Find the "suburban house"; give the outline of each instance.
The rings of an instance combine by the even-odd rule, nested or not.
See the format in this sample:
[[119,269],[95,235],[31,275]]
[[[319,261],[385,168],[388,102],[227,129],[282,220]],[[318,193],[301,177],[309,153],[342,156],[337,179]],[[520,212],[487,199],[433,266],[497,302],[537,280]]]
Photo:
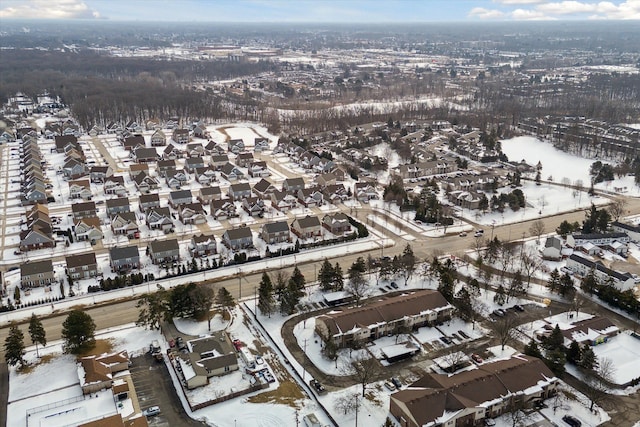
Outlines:
[[185,170],[171,170],[166,172],[165,180],[170,189],[179,190],[181,186],[187,184],[189,181],[189,176]]
[[230,218],[237,217],[238,215],[236,208],[234,203],[228,199],[221,199],[215,200],[215,199],[210,202],[210,213],[213,218],[218,221],[223,220]]
[[110,264],[113,271],[118,272],[125,272],[137,268],[139,268],[140,264],[138,246],[126,246],[124,247],[114,247],[109,250],[110,260]]
[[31,228],[20,233],[20,241],[19,250],[24,252],[38,249],[55,247],[55,241],[51,235],[51,231],[47,231],[46,228],[30,227]]
[[126,189],[123,176],[114,176],[109,177],[104,180],[103,185],[103,191],[105,195],[114,195],[122,197],[127,195],[127,189]]
[[258,153],[263,152],[269,150],[269,140],[265,138],[255,138],[254,141],[254,152]]
[[107,216],[111,216],[119,213],[130,212],[130,203],[128,197],[119,197],[121,198],[110,199],[106,200],[106,210]]
[[94,216],[95,217],[88,217],[84,218],[74,221],[74,229],[75,237],[77,241],[89,241],[93,245],[102,240],[104,236],[101,228],[100,219]]
[[298,177],[296,178],[288,178],[283,181],[282,186],[282,191],[286,193],[293,194],[297,194],[299,190],[305,189],[305,184],[303,178]]
[[261,229],[260,236],[263,240],[269,244],[283,243],[291,241],[290,231],[288,223],[284,220],[274,222],[264,223]]
[[153,230],[161,230],[166,233],[172,231],[174,226],[172,218],[171,213],[168,207],[154,207],[156,208],[151,208],[146,211],[145,221],[148,227]]
[[555,236],[546,238],[545,247],[542,252],[543,258],[549,260],[554,260],[556,261],[561,259],[562,255],[562,247],[561,240]]
[[293,221],[291,225],[291,229],[299,238],[306,239],[310,239],[320,237],[322,234],[322,227],[319,220],[317,216],[307,216],[303,218],[297,218]]
[[113,169],[109,166],[92,166],[89,173],[91,182],[98,183],[102,183],[107,178],[113,175]]
[[152,260],[153,264],[161,264],[171,262],[176,262],[180,260],[179,245],[177,239],[168,239],[166,240],[155,240],[150,243],[147,248],[149,255]]
[[217,181],[216,173],[214,169],[208,166],[206,167],[202,167],[196,168],[194,173],[196,181],[203,185],[208,185],[212,183]]
[[157,169],[159,176],[163,177],[163,178],[167,176],[170,172],[175,171],[177,167],[176,164],[175,160],[162,160],[157,163]]
[[341,213],[330,214],[326,214],[322,219],[322,226],[331,233],[338,236],[351,232],[351,225],[348,218],[346,214],[339,212]]
[[276,187],[272,183],[267,180],[263,178],[254,185],[252,191],[257,195],[262,198],[266,200],[270,199],[272,192],[276,191]]
[[96,217],[96,207],[95,202],[91,201],[87,202],[77,203],[71,205],[73,218],[76,220],[91,217]]
[[203,234],[192,236],[189,247],[189,251],[193,257],[199,257],[211,255],[217,253],[217,243],[214,235],[212,234],[207,235]]
[[222,193],[219,187],[215,186],[205,187],[204,186],[198,190],[197,200],[203,204],[209,204],[213,200],[220,200],[222,197]]
[[226,163],[222,168],[220,172],[223,177],[228,181],[233,181],[238,180],[244,178],[244,174],[238,167],[231,163]]
[[266,208],[264,202],[261,198],[253,197],[249,197],[243,199],[241,204],[244,211],[248,213],[251,217],[258,217],[262,218],[265,212]]
[[95,254],[96,253],[91,252],[83,254],[70,256],[66,257],[67,274],[73,279],[87,279],[98,275],[98,269]]
[[297,197],[284,191],[274,190],[271,194],[271,206],[281,212],[285,213],[297,207],[298,205],[298,201]]
[[84,176],[88,174],[88,169],[84,162],[81,161],[74,158],[69,158],[64,164],[62,168],[64,176],[69,179],[76,179],[80,177]]
[[55,148],[57,153],[64,153],[67,145],[75,146],[79,146],[78,143],[77,137],[70,135],[66,135],[62,136],[55,136],[54,140]]
[[250,152],[241,152],[236,156],[235,163],[240,167],[244,168],[248,168],[249,166],[254,160],[253,154]]
[[621,273],[611,269],[598,262],[594,262],[574,253],[567,260],[566,267],[575,273],[583,277],[587,275],[591,272],[603,283],[607,283],[609,282],[619,290],[624,291],[634,288],[635,284],[634,278],[628,273]]
[[139,163],[149,163],[156,162],[159,157],[155,147],[150,147],[148,148],[146,147],[139,146],[133,150],[131,156],[132,159]]
[[[189,158],[200,157],[204,155],[204,148],[201,143],[189,143],[186,147],[186,151],[187,155]],[[204,167],[204,162],[203,165]]]
[[157,129],[151,136],[151,145],[152,147],[161,146],[165,146],[167,141],[166,139],[166,135],[161,129]]
[[378,199],[379,197],[378,193],[374,185],[370,183],[366,182],[356,182],[354,188],[354,195],[357,200],[361,202],[366,203],[371,200]]
[[206,212],[203,207],[200,203],[190,203],[182,205],[178,208],[178,213],[180,221],[184,224],[193,224],[198,225],[207,223]]
[[227,333],[218,331],[209,336],[188,341],[188,353],[179,353],[174,362],[179,366],[186,384],[186,388],[191,390],[201,386],[207,385],[209,377],[224,375],[239,369],[238,364],[236,351]]
[[136,214],[132,212],[122,212],[113,215],[110,219],[111,221],[110,227],[114,235],[125,235],[130,239],[139,237],[139,228],[137,223]]
[[298,190],[297,195],[298,200],[301,205],[308,208],[322,206],[324,202],[324,198],[323,194],[318,187],[313,188],[306,188]]
[[266,177],[271,175],[268,169],[267,163],[264,161],[252,161],[248,167],[248,172],[249,176],[254,177]]
[[126,350],[118,353],[105,354],[98,356],[89,356],[80,358],[78,365],[78,374],[83,394],[95,393],[101,390],[111,388],[118,373],[128,371],[129,367],[129,360]]
[[176,208],[181,205],[188,204],[192,203],[193,201],[191,190],[179,190],[170,192],[169,197],[169,203],[171,207]]
[[229,187],[228,194],[232,201],[239,201],[245,198],[251,197],[251,189],[250,184],[245,182],[241,183],[231,184]]
[[45,286],[49,285],[55,281],[55,277],[52,262],[49,258],[48,260],[38,261],[28,261],[25,263],[20,264],[20,284],[21,288],[29,288]]
[[411,293],[374,301],[365,306],[350,308],[340,311],[336,311],[316,317],[316,330],[323,339],[331,339],[339,348],[350,347],[355,343],[364,343],[407,328],[414,329],[425,326],[430,326],[450,319],[454,308],[437,290],[419,290]]
[[173,144],[168,144],[163,151],[162,155],[161,156],[164,161],[168,161],[175,160],[184,156],[184,152],[177,147]]
[[205,154],[213,156],[214,155],[220,155],[225,153],[225,151],[221,146],[217,144],[212,140],[211,140],[204,146],[205,152]]
[[77,199],[79,198],[87,201],[91,199],[93,195],[90,186],[90,179],[81,179],[81,180],[68,181],[69,191],[69,199]]
[[611,227],[615,232],[619,233],[623,233],[629,236],[630,240],[636,242],[640,242],[640,226],[615,221],[611,223]]
[[133,151],[137,146],[145,147],[145,141],[143,136],[141,135],[137,135],[133,136],[125,137],[122,143],[123,148],[128,151]]
[[158,189],[159,185],[159,181],[154,177],[150,176],[145,172],[141,172],[136,175],[132,178],[136,187],[141,194],[147,194],[154,190]]
[[185,168],[188,172],[192,173],[196,171],[196,169],[203,168],[206,166],[202,157],[190,157],[185,160]]
[[228,141],[228,151],[237,154],[245,150],[245,145],[243,140],[241,139],[232,139]]
[[512,410],[514,404],[526,407],[533,407],[535,403],[555,395],[558,380],[545,364],[539,359],[529,356],[517,355],[509,359],[497,361],[480,365],[475,369],[464,371],[453,375],[430,373],[411,384],[405,389],[392,394],[390,401],[390,412],[401,427],[444,426],[458,427],[483,425],[485,419],[495,417]]
[[252,248],[254,247],[253,242],[253,236],[250,228],[246,226],[241,226],[236,228],[228,229],[223,233],[222,238],[222,243],[228,248],[232,250],[238,250]]
[[227,154],[212,154],[210,158],[210,166],[219,171],[220,170],[228,163],[229,163],[229,158]]
[[160,199],[158,193],[154,193],[150,194],[141,194],[139,197],[139,208],[141,212],[145,212],[150,209],[160,207]]
[[[588,318],[575,321],[568,320],[571,323],[565,323],[559,325],[561,332],[564,337],[564,345],[568,348],[571,344],[574,341],[581,345],[595,346],[606,342],[612,337],[618,335],[621,331],[611,320],[605,317],[595,316],[589,316]],[[538,339],[549,336],[557,324],[548,322],[543,328],[534,333]]]
[[189,131],[186,129],[177,129],[177,128],[173,130],[172,136],[172,140],[177,143],[180,144],[185,144],[189,142]]

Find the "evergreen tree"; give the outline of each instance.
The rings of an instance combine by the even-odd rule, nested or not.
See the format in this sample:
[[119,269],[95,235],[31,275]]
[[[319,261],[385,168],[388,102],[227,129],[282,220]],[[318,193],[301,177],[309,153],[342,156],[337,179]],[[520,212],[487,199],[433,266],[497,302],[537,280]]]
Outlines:
[[504,287],[500,284],[493,298],[495,303],[501,306],[505,304],[506,300],[505,291]]
[[221,306],[222,311],[229,309],[235,305],[235,301],[233,297],[229,291],[225,287],[221,287],[218,291],[216,298],[216,303]]
[[524,350],[524,354],[527,355],[541,359],[543,359],[543,356],[538,345],[537,344],[532,338],[526,346],[525,344]]
[[344,287],[344,275],[341,267],[339,263],[336,262],[336,263],[333,270],[333,290],[336,291],[342,291]]
[[585,344],[585,345],[582,349],[581,356],[578,362],[579,366],[584,369],[591,370],[597,367],[598,363],[597,362],[597,358],[591,346]]
[[83,352],[93,349],[95,346],[95,330],[96,326],[92,318],[87,314],[80,310],[73,310],[68,316],[63,323],[62,336],[65,342],[65,352],[77,355]]
[[289,281],[293,281],[299,290],[303,291],[305,286],[305,278],[297,266],[295,266],[291,277]]
[[36,345],[36,351],[37,357],[39,357],[38,348],[38,344],[42,345],[43,347],[46,346],[46,332],[41,322],[34,313],[30,319],[28,330],[32,343]]
[[560,350],[564,353],[566,349],[564,345],[564,337],[557,323],[555,327],[549,336],[543,342],[545,349],[549,352],[556,350]]
[[404,285],[407,286],[408,281],[412,276],[415,271],[416,265],[416,258],[414,253],[410,244],[407,244],[403,251],[402,255],[400,259],[401,268],[403,272],[404,276]]
[[569,274],[565,272],[562,276],[560,280],[560,295],[565,296],[573,294],[575,292],[574,283],[572,278]]
[[545,362],[549,368],[557,377],[561,377],[565,371],[565,365],[566,361],[565,354],[564,350],[560,349],[557,349],[547,352]]
[[560,292],[561,283],[560,282],[560,274],[557,268],[554,268],[554,269],[550,274],[547,284],[551,292]]
[[582,352],[580,346],[576,341],[572,341],[569,347],[566,352],[566,358],[567,362],[569,362],[575,365],[578,365],[582,356]]
[[325,258],[321,266],[318,274],[318,278],[320,287],[323,291],[328,291],[333,290],[334,274],[334,269],[330,262]]
[[582,280],[580,286],[582,290],[590,294],[595,293],[599,285],[597,277],[595,275],[592,269]]
[[14,289],[14,298],[16,305],[20,305],[21,301],[21,292],[19,287],[17,285]]
[[17,365],[19,363],[21,368],[25,364],[23,356],[24,356],[24,336],[22,331],[15,324],[11,324],[8,336],[6,338],[4,347],[5,351],[5,359],[8,365],[13,366]]
[[301,290],[298,285],[292,277],[289,281],[281,300],[281,313],[289,315],[293,314],[303,294]]
[[472,320],[473,316],[473,309],[470,295],[466,288],[467,287],[462,287],[456,294],[453,303],[458,310],[460,318],[466,321]]
[[143,295],[137,302],[136,307],[140,309],[136,325],[141,327],[159,330],[162,321],[167,320],[171,317],[168,302],[168,293],[163,289],[157,290],[157,292]]
[[275,307],[275,301],[273,285],[270,277],[265,271],[259,284],[258,297],[258,306],[262,315],[266,315],[270,317],[274,311]]

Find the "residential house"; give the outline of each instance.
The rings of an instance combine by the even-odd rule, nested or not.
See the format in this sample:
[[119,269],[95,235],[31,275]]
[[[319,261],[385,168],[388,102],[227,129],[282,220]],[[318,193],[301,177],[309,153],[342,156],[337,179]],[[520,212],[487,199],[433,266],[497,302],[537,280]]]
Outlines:
[[204,148],[201,143],[191,143],[186,145],[186,153],[188,157],[199,157],[204,156],[205,152]]
[[177,167],[174,159],[170,159],[172,160],[164,160],[158,161],[157,166],[158,175],[164,178],[175,171]]
[[176,190],[180,189],[181,186],[186,185],[189,181],[189,175],[183,170],[176,170],[167,172],[165,179],[167,184],[169,188]]
[[322,226],[331,233],[337,236],[349,233],[352,231],[351,225],[347,216],[343,213],[336,213],[334,214],[326,214],[322,219]]
[[124,247],[114,247],[109,250],[111,268],[115,272],[126,272],[140,267],[139,251],[137,246],[126,246]]
[[242,200],[242,207],[250,216],[254,217],[258,217],[262,218],[266,209],[263,199],[255,197],[249,197]]
[[329,186],[337,184],[336,183],[336,176],[332,173],[328,172],[330,173],[324,173],[317,176],[316,175],[315,181],[318,186],[323,189]]
[[189,131],[186,129],[177,129],[177,128],[173,130],[172,136],[172,140],[177,143],[180,144],[187,144],[189,141]]
[[191,203],[182,205],[178,208],[178,212],[180,221],[184,224],[193,224],[195,225],[206,224],[207,220],[206,216],[206,212],[200,203]]
[[55,247],[55,241],[49,228],[49,231],[36,227],[30,227],[30,229],[20,232],[20,239],[19,250],[25,252],[39,249]]
[[189,247],[189,250],[193,258],[194,257],[201,257],[216,254],[217,252],[217,244],[214,234],[201,234],[192,236]]
[[624,291],[635,288],[635,281],[632,275],[628,273],[622,273],[611,269],[598,262],[594,262],[581,256],[576,253],[572,253],[567,260],[566,267],[570,270],[579,275],[584,277],[591,273],[592,273],[603,283],[609,283],[620,291]]
[[260,236],[266,243],[271,244],[284,243],[291,242],[291,238],[289,226],[285,220],[280,221],[264,223],[262,227],[260,232]]
[[209,377],[224,375],[230,373],[239,369],[237,358],[237,353],[227,333],[223,331],[221,332],[215,332],[210,336],[199,338],[188,342],[189,348],[193,351],[186,353],[181,353],[177,356],[176,361],[184,379],[186,388],[190,390],[208,384]]
[[153,230],[161,230],[166,233],[171,232],[174,226],[172,217],[170,211],[168,207],[158,207],[156,208],[151,208],[146,211],[145,221],[148,227]]
[[411,293],[377,300],[363,306],[350,308],[321,315],[316,318],[316,331],[325,340],[332,339],[338,348],[349,347],[357,343],[365,343],[385,336],[398,333],[403,330],[429,326],[445,321],[451,318],[454,308],[444,297],[441,293],[435,290],[420,290]]
[[167,160],[176,160],[176,159],[184,157],[184,152],[174,145],[169,143],[163,151],[162,155],[162,159],[166,161]]
[[640,242],[640,226],[624,223],[617,221],[613,221],[611,225],[612,230],[618,233],[623,233],[628,235],[631,241],[636,242]]
[[143,164],[145,163],[140,164],[136,163],[137,164],[130,164],[129,167],[129,176],[132,180],[136,180],[134,178],[140,174],[144,174],[148,176],[150,175],[149,166],[148,164]]
[[209,185],[212,183],[217,181],[216,173],[213,168],[209,167],[201,167],[195,169],[195,177],[196,181],[203,185]]
[[55,277],[51,259],[40,261],[28,261],[25,263],[20,264],[20,285],[23,289],[50,285],[51,283],[55,282]]
[[271,175],[270,171],[268,169],[267,163],[264,161],[254,161],[249,164],[248,169],[248,175],[252,177],[267,177]]
[[[94,355],[80,358],[78,365],[78,374],[82,391],[85,395],[99,392],[100,390],[112,388],[117,373],[129,370],[129,360],[126,350],[118,353],[103,354],[99,356]],[[122,424],[122,419],[119,414],[120,420]],[[118,424],[108,424],[111,426]]]
[[247,168],[254,161],[253,154],[250,152],[240,152],[236,157],[235,163],[240,167]]
[[307,216],[303,218],[297,218],[293,221],[291,225],[291,229],[299,238],[306,239],[314,239],[322,236],[322,227],[319,220],[317,216]]
[[269,140],[266,138],[259,137],[261,138],[256,137],[254,140],[254,152],[259,153],[270,150],[269,144]]
[[150,176],[143,172],[136,175],[133,179],[135,185],[138,190],[142,195],[150,193],[150,192],[158,189],[160,185],[158,180],[154,177]]
[[86,201],[91,199],[93,195],[90,187],[90,183],[89,179],[83,179],[81,180],[74,180],[68,182],[69,190],[69,199],[76,199],[80,198]]
[[227,154],[212,154],[210,158],[210,166],[214,168],[215,170],[220,171],[225,165],[229,163],[229,158]]
[[238,216],[235,205],[231,200],[227,199],[215,199],[210,202],[210,213],[213,218],[218,221],[236,217]]
[[540,359],[523,355],[479,365],[475,369],[463,371],[454,375],[429,373],[406,388],[391,395],[389,410],[400,427],[445,426],[476,426],[483,425],[485,420],[512,411],[514,406],[530,408],[537,402],[542,401],[556,394],[559,380]]
[[[225,151],[221,146],[217,144],[212,140],[211,140],[204,146],[205,154],[212,156],[217,155],[221,155],[225,153]],[[226,163],[227,159],[223,164]]]
[[89,173],[91,182],[100,183],[104,182],[106,178],[113,176],[113,169],[109,166],[91,166]]
[[291,194],[287,193],[283,191],[274,190],[271,195],[271,206],[281,212],[285,213],[297,207],[298,203],[297,197]]
[[77,241],[89,241],[93,245],[102,240],[103,238],[103,234],[99,218],[95,217],[88,217],[80,219],[74,221],[74,229],[75,237]]
[[324,198],[324,200],[332,204],[341,203],[350,198],[349,193],[343,184],[327,185],[322,191]]
[[196,171],[196,169],[205,167],[205,163],[203,158],[201,157],[190,157],[185,160],[185,168],[188,172],[192,173]]
[[244,174],[238,167],[231,163],[226,163],[221,170],[221,175],[228,181],[235,181],[244,178]]
[[154,147],[161,146],[165,146],[167,142],[166,135],[161,129],[157,129],[151,136],[151,146]]
[[76,136],[72,135],[65,135],[63,136],[55,136],[54,141],[55,145],[55,149],[57,153],[65,153],[65,147],[69,146],[75,147],[79,147],[78,140]]
[[616,241],[626,245],[630,242],[629,236],[624,232],[617,232],[613,233],[603,233],[581,234],[573,234],[567,236],[567,245],[571,247],[576,247],[590,243],[596,246],[601,246],[599,247],[610,245]]
[[131,156],[136,162],[141,163],[150,163],[158,161],[158,154],[155,147],[150,147],[150,148],[139,146],[133,150]]
[[219,200],[223,197],[220,188],[217,186],[212,186],[210,187],[203,187],[198,190],[197,200],[201,203],[209,205],[212,200]]
[[119,213],[130,212],[130,203],[127,197],[111,199],[106,200],[106,210],[107,216],[111,217],[112,216]]
[[271,195],[277,188],[269,181],[263,178],[254,185],[252,191],[258,196],[268,201],[271,197]]
[[245,145],[243,140],[241,139],[232,139],[228,141],[228,151],[237,154],[245,150]]
[[70,256],[67,256],[65,260],[67,269],[67,274],[74,280],[91,278],[98,275],[98,268],[94,251],[88,253]]
[[114,175],[105,179],[103,185],[103,190],[104,194],[109,195],[115,195],[121,197],[127,196],[127,190],[125,185],[123,176],[118,176]]
[[236,228],[228,229],[223,233],[222,238],[222,242],[225,246],[231,250],[237,251],[238,250],[254,248],[253,240],[253,236],[250,228],[246,226],[241,226]]
[[150,209],[156,208],[160,208],[160,199],[158,193],[152,193],[150,194],[141,194],[139,197],[139,207],[140,211],[144,213]]
[[97,212],[95,202],[91,201],[86,202],[76,203],[71,205],[72,214],[75,221],[76,220],[91,217],[95,217]]
[[141,147],[145,147],[145,141],[143,136],[141,135],[135,135],[133,136],[125,137],[122,143],[123,148],[127,151],[133,151],[136,147],[140,146]]
[[545,242],[545,247],[542,252],[542,255],[544,259],[557,261],[561,259],[562,255],[562,246],[561,241],[557,236],[553,236],[547,238]]
[[241,183],[231,184],[229,187],[228,194],[230,198],[234,201],[239,201],[245,198],[251,197],[251,188],[249,184],[245,182],[246,183]]
[[297,195],[299,203],[305,207],[309,208],[322,206],[324,202],[323,194],[318,187],[313,188],[306,188],[298,190]]
[[139,228],[136,219],[135,213],[131,212],[122,212],[113,215],[110,220],[110,224],[112,232],[116,235],[125,235],[130,239],[135,238],[139,238]]
[[180,260],[179,245],[177,239],[169,239],[165,240],[153,240],[148,246],[147,250],[151,259],[154,264],[162,264],[172,262],[176,262]]
[[75,179],[79,178],[88,174],[88,169],[84,162],[75,159],[70,157],[64,164],[62,168],[64,176],[69,179]]
[[286,193],[293,194],[297,194],[299,190],[304,189],[305,185],[303,178],[299,177],[295,178],[288,178],[283,181],[282,186],[282,191]]
[[367,203],[371,200],[380,198],[378,192],[373,184],[366,182],[356,182],[354,188],[354,195],[357,200],[363,203]]
[[169,203],[171,207],[176,208],[181,205],[188,204],[193,202],[193,198],[191,190],[179,190],[170,192],[169,197]]
[[209,133],[206,128],[206,124],[202,123],[195,124],[197,125],[193,128],[193,134],[195,137],[202,138],[207,138],[209,137]]

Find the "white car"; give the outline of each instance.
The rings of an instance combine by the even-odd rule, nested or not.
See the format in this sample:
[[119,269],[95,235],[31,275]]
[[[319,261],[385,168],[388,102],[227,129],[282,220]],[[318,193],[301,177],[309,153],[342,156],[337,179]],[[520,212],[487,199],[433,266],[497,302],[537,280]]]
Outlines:
[[142,413],[144,416],[149,417],[154,416],[160,414],[160,408],[157,406],[153,406],[144,410]]

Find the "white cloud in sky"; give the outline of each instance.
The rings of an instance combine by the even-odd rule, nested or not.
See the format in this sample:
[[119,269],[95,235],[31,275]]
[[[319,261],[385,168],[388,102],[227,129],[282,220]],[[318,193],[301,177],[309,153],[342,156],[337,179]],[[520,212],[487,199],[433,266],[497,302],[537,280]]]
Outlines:
[[494,3],[498,3],[506,5],[520,5],[537,4],[544,3],[548,1],[549,0],[493,0]]
[[499,19],[504,18],[505,14],[501,11],[493,9],[493,10],[488,9],[480,7],[476,7],[469,12],[469,16],[477,17],[481,19]]
[[0,18],[19,18],[42,19],[96,19],[100,18],[100,14],[96,11],[88,7],[84,1],[80,0],[37,0],[19,1],[3,0],[0,4]]
[[[598,2],[571,0],[560,1],[536,0],[493,0],[494,3],[499,3],[503,9],[488,9],[476,7],[469,12],[469,16],[484,19],[542,20],[578,18],[587,19],[610,19],[614,20],[631,19],[640,19],[640,0],[628,0],[620,2],[604,1]],[[514,10],[504,10],[509,6],[520,6]]]

